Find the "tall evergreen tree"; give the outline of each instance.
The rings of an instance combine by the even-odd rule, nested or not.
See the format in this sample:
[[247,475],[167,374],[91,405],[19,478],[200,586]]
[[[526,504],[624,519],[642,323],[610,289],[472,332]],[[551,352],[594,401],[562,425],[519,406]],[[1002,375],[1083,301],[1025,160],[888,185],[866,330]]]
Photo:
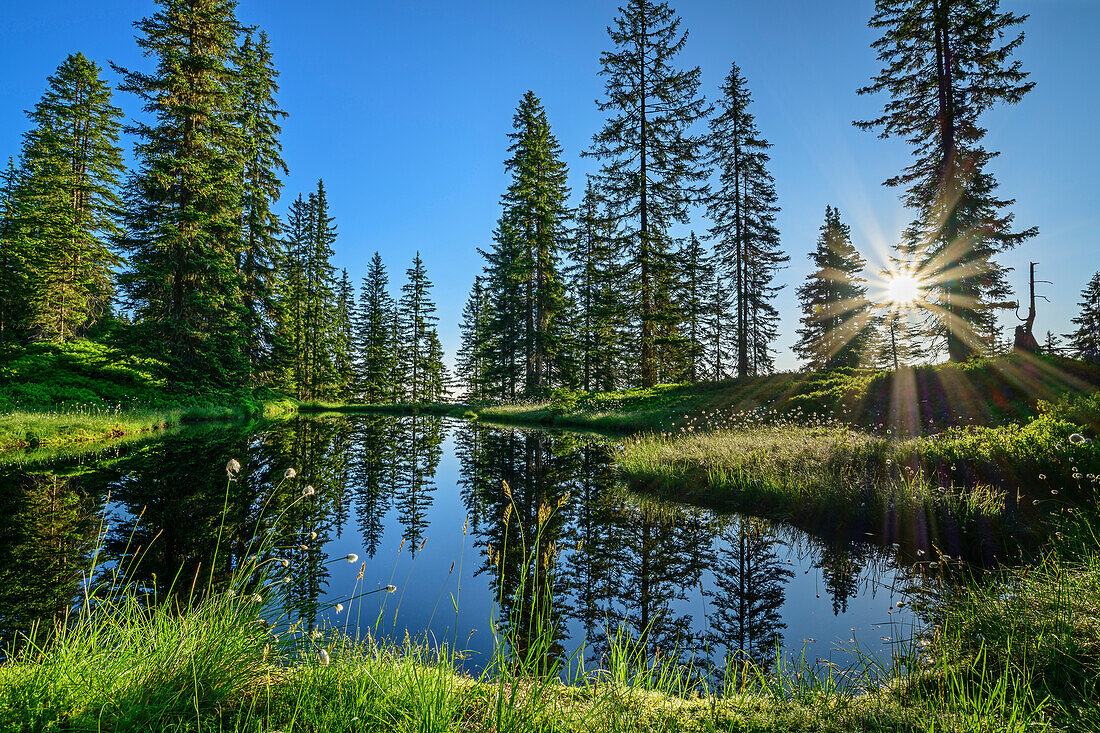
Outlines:
[[522,251],[522,265],[525,366],[524,390],[528,393],[537,393],[547,388],[555,370],[555,360],[561,349],[560,319],[563,308],[563,295],[558,263],[566,239],[567,199],[569,190],[566,184],[567,168],[561,160],[562,150],[551,132],[542,102],[529,90],[520,102],[513,119],[513,130],[509,135],[509,159],[504,163],[512,179],[502,203],[511,220]]
[[768,169],[770,143],[761,137],[749,108],[752,99],[738,65],[733,64],[721,88],[722,95],[717,115],[710,120],[709,153],[718,171],[718,188],[708,200],[708,213],[714,224],[709,233],[715,240],[716,271],[734,307],[733,319],[737,377],[770,370],[771,358],[770,344],[776,336],[778,315],[771,301],[780,288],[773,284],[776,271],[790,259],[781,252],[775,217],[779,210],[773,177]]
[[276,343],[280,345],[280,352],[276,359],[281,367],[276,383],[279,388],[300,398],[304,396],[307,381],[305,351],[305,334],[304,330],[306,305],[305,273],[313,222],[310,206],[300,194],[289,206],[279,260],[281,265],[276,283],[275,297],[280,317],[276,324]]
[[10,158],[0,185],[0,348],[16,343],[23,335],[22,327],[27,302],[27,258],[25,240],[18,225],[20,207],[17,194],[19,173],[14,161]]
[[585,390],[612,390],[619,380],[620,341],[624,327],[621,271],[612,221],[602,213],[594,180],[589,176],[579,211],[570,254],[570,264],[566,269],[568,289],[573,307],[573,321],[571,345],[575,354],[577,384]]
[[692,382],[702,381],[710,364],[707,358],[707,351],[716,295],[714,287],[714,268],[709,254],[693,230],[679,253],[681,278],[679,286],[679,302],[683,320],[682,329],[682,345],[683,377]]
[[233,0],[157,0],[161,10],[137,23],[139,48],[157,64],[153,73],[115,69],[123,75],[121,89],[139,96],[149,121],[136,121],[127,129],[139,139],[135,147],[136,167],[128,184],[125,246],[131,267],[119,279],[139,320],[136,333],[142,344],[156,345],[182,374],[229,383],[242,383],[245,377],[242,319],[242,284],[236,262],[241,240],[241,149],[237,110],[236,38],[240,29]]
[[485,338],[480,339],[484,365],[484,378],[496,396],[502,399],[515,399],[523,390],[523,370],[526,363],[524,348],[525,261],[523,247],[514,222],[507,212],[499,220],[493,236],[493,246],[488,250],[478,250],[486,260],[484,273],[485,287],[489,295]]
[[489,303],[489,296],[483,285],[482,276],[477,276],[474,282],[469,296],[463,310],[460,326],[461,344],[457,359],[457,375],[459,382],[465,385],[465,399],[470,400],[480,400],[490,396],[489,385],[486,372],[487,362],[486,342],[488,337]]
[[335,288],[334,319],[332,326],[333,358],[333,369],[335,376],[334,394],[342,401],[348,401],[351,397],[356,379],[356,368],[354,363],[355,349],[355,331],[354,326],[355,306],[354,291],[346,269],[342,269],[341,278]]
[[919,263],[918,272],[934,302],[935,332],[944,340],[951,360],[962,361],[981,350],[981,335],[996,321],[992,309],[1009,294],[1005,268],[995,262],[995,256],[1037,234],[1036,228],[1012,232],[1013,215],[1006,210],[1015,200],[997,198],[997,182],[987,167],[996,154],[981,146],[986,130],[978,124],[984,112],[999,104],[1017,104],[1032,87],[1019,61],[1011,59],[1025,37],[1015,29],[1028,17],[1000,11],[999,0],[878,0],[869,26],[883,33],[873,44],[884,67],[859,94],[886,93],[891,97],[879,118],[855,123],[863,129],[879,129],[881,137],[901,137],[913,146],[914,162],[885,184],[904,188],[903,202],[918,213],[900,245],[903,256]]
[[[279,315],[274,336],[286,354],[275,360],[283,365],[277,384],[301,400],[346,398],[346,382],[350,377],[350,347],[348,343],[350,328],[351,284],[337,282],[331,261],[336,234],[336,228],[329,210],[323,182],[319,180],[317,190],[306,199],[299,195],[288,211],[280,258],[281,270],[276,289],[276,311]],[[341,308],[348,311],[347,317],[343,317]]]
[[33,338],[62,343],[78,335],[107,311],[113,291],[113,270],[121,263],[108,241],[118,234],[118,214],[121,204],[117,191],[124,168],[118,141],[122,112],[111,103],[111,87],[100,78],[100,68],[80,54],[71,54],[48,80],[48,89],[29,116],[34,128],[25,136],[22,159],[23,170],[17,190],[19,217],[14,224],[22,235],[26,269],[26,300],[25,325]]
[[388,293],[388,276],[380,254],[375,252],[361,286],[359,306],[359,318],[357,332],[359,381],[356,390],[359,397],[369,404],[378,404],[390,399],[392,392],[389,382],[395,355],[391,347],[391,324],[395,305]]
[[795,351],[814,370],[859,366],[867,349],[870,336],[871,305],[867,297],[866,280],[860,275],[866,264],[851,242],[850,228],[841,221],[839,210],[827,206],[816,247],[810,256],[815,268],[797,291],[803,314]]
[[281,157],[280,120],[286,117],[275,101],[277,72],[274,67],[267,34],[261,31],[257,34],[247,33],[238,53],[239,87],[238,115],[240,128],[242,189],[242,244],[238,259],[242,282],[243,326],[248,337],[244,342],[244,357],[248,366],[251,384],[258,384],[272,368],[274,313],[274,285],[280,246],[279,240],[280,222],[273,208],[281,196],[281,176],[289,172]]
[[601,196],[612,205],[630,251],[630,270],[623,283],[634,290],[639,328],[640,383],[651,387],[658,380],[658,338],[674,319],[667,286],[674,278],[674,259],[667,233],[672,222],[686,222],[688,206],[700,198],[705,172],[700,164],[700,139],[690,133],[692,125],[708,113],[704,99],[698,95],[700,68],[681,70],[673,65],[688,36],[679,32],[680,20],[666,2],[628,0],[609,31],[615,49],[601,54],[601,74],[605,79],[605,99],[597,103],[600,111],[612,114],[586,154],[604,161],[599,177]]
[[1076,358],[1100,358],[1100,272],[1096,272],[1082,291],[1080,304],[1080,313],[1070,321],[1077,326],[1076,330],[1066,336],[1069,341],[1069,345]]
[[338,338],[336,312],[337,284],[331,260],[337,235],[334,220],[330,213],[323,181],[319,179],[316,192],[310,194],[308,205],[311,218],[307,232],[308,236],[304,269],[304,301],[303,344],[307,378],[306,385],[308,397],[315,399],[325,397],[331,398],[337,390],[338,381],[335,352]]
[[442,355],[436,331],[438,319],[435,315],[436,307],[430,296],[431,285],[418,251],[412,265],[406,272],[407,279],[401,290],[402,294],[397,309],[401,347],[399,353],[404,365],[402,370],[407,380],[405,397],[409,402],[416,403],[436,400],[442,396]]

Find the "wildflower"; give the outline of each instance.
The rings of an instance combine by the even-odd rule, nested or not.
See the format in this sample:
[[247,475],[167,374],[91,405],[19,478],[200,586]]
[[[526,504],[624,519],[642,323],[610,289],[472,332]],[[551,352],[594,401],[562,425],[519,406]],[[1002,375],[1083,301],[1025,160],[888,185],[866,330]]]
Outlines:
[[328,666],[330,662],[330,658],[328,653],[326,649],[321,649],[318,654],[321,666]]
[[290,564],[289,560],[284,558],[280,558],[279,561],[282,565],[284,568],[288,568]]
[[314,629],[311,635],[313,639],[320,639],[322,636],[322,632],[318,629]]
[[335,606],[335,610],[338,615],[344,608],[343,604],[338,602]]
[[312,485],[308,485],[302,489],[302,496],[305,497],[313,496],[315,494],[315,490]]
[[1041,480],[1045,480],[1047,478],[1045,474],[1041,473],[1040,472],[1039,477]]
[[284,479],[292,479],[296,477],[297,473],[296,469],[292,468],[287,468],[284,473]]
[[229,589],[227,592],[227,597],[232,598],[236,597],[236,593],[233,589]]
[[263,600],[262,596],[258,594],[253,594],[250,598],[251,601],[257,603],[261,603]]
[[292,582],[292,577],[288,575],[289,576],[285,576],[282,582],[285,584],[288,584]]
[[1075,433],[1069,436],[1069,441],[1073,444],[1083,444],[1086,440],[1085,436],[1079,433]]
[[349,553],[346,558],[350,565],[358,561],[358,555],[353,553]]
[[312,540],[316,540],[318,535],[316,531],[312,531],[309,535],[309,538],[312,542]]
[[391,584],[386,586],[385,591],[390,594],[394,593],[397,589],[396,586]]
[[230,459],[226,465],[226,471],[228,476],[231,480],[236,478],[241,469],[241,465],[237,459]]

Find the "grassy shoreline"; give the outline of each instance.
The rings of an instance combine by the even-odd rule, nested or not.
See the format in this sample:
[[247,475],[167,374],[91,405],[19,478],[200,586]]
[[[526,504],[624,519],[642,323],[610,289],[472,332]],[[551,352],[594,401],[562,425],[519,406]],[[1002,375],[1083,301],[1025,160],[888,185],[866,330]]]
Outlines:
[[209,405],[102,411],[94,409],[56,410],[19,410],[0,414],[0,452],[34,449],[62,449],[160,430],[190,423],[244,419],[256,417],[278,417],[293,414],[297,408],[291,400],[277,399],[254,404],[241,403],[225,406]]

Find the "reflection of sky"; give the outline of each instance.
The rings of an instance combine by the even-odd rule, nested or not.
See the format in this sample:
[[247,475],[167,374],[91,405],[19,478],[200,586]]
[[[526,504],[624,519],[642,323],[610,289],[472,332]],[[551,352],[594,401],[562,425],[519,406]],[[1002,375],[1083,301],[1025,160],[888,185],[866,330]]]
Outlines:
[[[334,564],[326,599],[331,603],[351,595],[361,562],[367,562],[364,578],[356,593],[393,583],[399,589],[392,595],[380,594],[357,601],[339,615],[331,608],[322,613],[327,625],[354,630],[356,622],[363,633],[371,630],[383,609],[378,633],[399,643],[407,631],[412,638],[422,638],[426,629],[438,643],[458,641],[460,647],[474,652],[468,666],[475,671],[493,646],[489,620],[496,606],[496,591],[489,573],[473,574],[482,562],[482,547],[474,547],[472,535],[462,536],[466,510],[458,487],[459,462],[454,453],[453,428],[446,439],[427,513],[424,548],[413,557],[407,542],[399,555],[403,529],[395,521],[393,507],[387,512],[385,534],[374,558],[365,557],[353,512],[340,535],[325,547],[330,558],[356,552],[360,562]],[[842,614],[834,616],[832,601],[816,564],[821,558],[821,546],[796,529],[785,528],[774,549],[793,574],[785,588],[785,598],[781,608],[785,654],[800,657],[805,649],[806,661],[828,660],[845,667],[855,662],[851,647],[889,660],[891,643],[882,640],[908,636],[912,619],[908,604],[900,610],[894,604],[904,597],[894,588],[901,585],[885,559],[867,558],[859,577],[858,591]],[[671,611],[676,615],[691,614],[693,631],[703,631],[704,610],[713,612],[714,574],[708,570],[702,575],[707,598],[702,600],[698,587],[686,590],[686,599],[674,601]],[[563,644],[569,654],[584,637],[582,624],[574,620],[567,626],[568,637]],[[570,562],[570,553],[564,551],[557,565],[560,569]],[[450,594],[454,594],[458,609],[457,618]],[[462,565],[461,592],[459,588],[459,561]],[[716,542],[716,553],[726,549]],[[454,572],[447,575],[453,561]]]
[[[424,510],[423,548],[415,552],[402,538],[405,532],[394,500],[380,521],[383,531],[374,557],[368,557],[362,538],[353,485],[340,502],[321,492],[315,499],[330,508],[342,503],[349,511],[343,525],[329,532],[320,526],[321,537],[332,537],[319,548],[328,578],[321,586],[321,620],[327,627],[374,633],[400,644],[406,636],[433,644],[455,644],[472,652],[467,669],[480,670],[493,648],[491,621],[499,606],[494,572],[473,573],[485,564],[484,545],[492,519],[490,510],[482,517],[481,534],[463,534],[466,510],[454,435],[475,427],[448,419],[439,465],[419,499]],[[779,566],[792,574],[780,579],[782,601],[779,610],[785,654],[812,663],[822,658],[846,667],[855,663],[852,646],[888,661],[891,644],[883,636],[895,641],[909,635],[912,618],[908,605],[900,610],[894,604],[904,598],[893,588],[906,580],[882,549],[864,545],[854,552],[860,573],[845,611],[837,615],[820,566],[825,545],[804,532],[786,525],[771,525],[768,531]],[[196,494],[181,492],[177,498],[188,503],[203,495],[207,504],[178,504],[160,493],[168,479],[206,470],[207,456],[250,446],[238,454],[247,467],[268,464],[277,480],[290,460],[266,440],[237,441],[239,436],[189,431],[187,443],[178,436],[154,439],[134,462],[113,465],[88,455],[82,461],[103,469],[81,476],[73,487],[102,498],[111,486],[115,497],[98,515],[111,526],[111,550],[121,550],[141,508],[126,501],[159,499],[161,506],[145,516],[178,519],[191,510],[196,521],[220,507],[224,485],[220,465],[205,483],[194,478]],[[702,592],[694,579],[662,576],[651,570],[652,583],[683,587],[684,598],[673,600],[668,613],[675,618],[690,616],[693,636],[715,631],[718,587],[713,567],[734,557],[728,539],[712,539],[716,529],[707,523],[700,534],[689,534],[649,548],[672,547],[674,553],[691,549],[687,543],[702,539],[711,543],[711,556],[703,557]],[[567,568],[594,554],[575,553],[579,492],[575,492],[558,540],[563,549],[555,564],[563,582]],[[631,578],[612,578],[613,610],[624,616],[639,595]],[[561,646],[570,655],[584,639],[584,623],[569,615],[562,633]],[[377,593],[349,603],[340,614],[331,605],[360,593],[390,585],[398,587],[394,594]],[[558,606],[579,605],[578,586],[571,584]],[[240,485],[246,500],[265,488],[245,477]],[[726,649],[694,649],[692,656],[708,653],[718,663]],[[619,519],[624,536],[633,533],[632,519]],[[638,549],[626,542],[617,551],[631,558]],[[493,485],[472,488],[500,490],[497,477],[483,479]],[[314,469],[332,458],[311,454]],[[100,558],[101,574],[115,558],[105,555]],[[351,552],[359,556],[354,564],[341,559]],[[299,490],[293,481],[284,489],[295,496]],[[677,510],[705,517],[700,509]],[[186,542],[193,536],[181,531],[176,536]],[[363,579],[357,582],[361,562],[365,564]],[[595,604],[603,610],[607,601],[598,597]],[[177,548],[187,554],[204,548]],[[296,423],[278,427],[293,432]],[[575,475],[564,475],[559,477],[569,483]],[[543,444],[549,454],[554,442]]]

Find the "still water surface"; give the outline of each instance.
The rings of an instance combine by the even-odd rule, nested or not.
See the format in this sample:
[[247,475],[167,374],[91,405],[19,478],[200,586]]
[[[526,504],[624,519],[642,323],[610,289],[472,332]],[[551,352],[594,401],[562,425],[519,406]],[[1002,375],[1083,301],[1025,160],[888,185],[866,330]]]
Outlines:
[[[633,494],[615,474],[608,440],[580,434],[494,427],[433,416],[350,415],[303,418],[262,426],[224,425],[188,428],[135,444],[70,459],[0,466],[0,631],[6,641],[38,619],[55,616],[73,603],[101,536],[100,562],[128,567],[135,579],[161,596],[208,574],[224,504],[228,510],[215,576],[224,579],[243,558],[261,515],[273,523],[279,555],[291,561],[285,586],[294,619],[399,640],[405,637],[468,648],[467,668],[477,672],[493,649],[492,621],[526,639],[537,618],[553,629],[553,650],[565,658],[580,648],[594,662],[606,650],[609,630],[621,629],[663,653],[716,662],[746,656],[768,666],[780,648],[787,655],[854,665],[853,648],[888,659],[894,644],[912,634],[914,621],[904,592],[917,578],[889,545],[874,545],[863,530],[826,517],[821,528],[799,529],[762,518],[667,503]],[[237,480],[227,483],[225,465],[233,457],[243,465]],[[347,602],[348,597],[391,584],[398,590]]]

